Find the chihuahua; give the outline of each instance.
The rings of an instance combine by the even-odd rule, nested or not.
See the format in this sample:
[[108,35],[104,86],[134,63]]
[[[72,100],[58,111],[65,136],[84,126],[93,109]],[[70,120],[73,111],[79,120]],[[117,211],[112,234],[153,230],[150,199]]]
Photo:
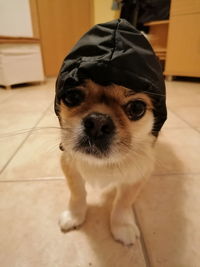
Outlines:
[[69,208],[61,214],[59,221],[60,226],[63,231],[71,230],[84,223],[86,216],[87,208],[85,182],[92,184],[98,184],[103,187],[111,186],[116,188],[116,194],[113,203],[110,218],[110,228],[114,239],[126,245],[134,244],[139,235],[139,230],[134,220],[132,207],[137,197],[154,169],[154,145],[167,114],[165,102],[165,87],[161,69],[158,61],[150,45],[143,35],[125,20],[119,19],[107,23],[96,25],[83,36],[65,59],[57,79],[56,86],[55,108],[61,127],[61,148],[63,152],[61,158],[61,164],[70,192]]

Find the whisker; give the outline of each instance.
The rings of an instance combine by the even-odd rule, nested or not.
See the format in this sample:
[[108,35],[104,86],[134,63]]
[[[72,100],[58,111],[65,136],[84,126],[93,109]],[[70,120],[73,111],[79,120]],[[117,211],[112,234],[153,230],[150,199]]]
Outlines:
[[60,142],[59,142],[55,144],[54,143],[51,147],[50,146],[46,152],[48,153],[49,151],[50,153],[55,151],[59,149],[59,146]]
[[89,138],[88,137],[88,142],[91,149],[92,147],[92,146]]
[[167,97],[166,96],[165,94],[161,94],[153,92],[146,91],[142,91],[142,93],[146,93],[146,94],[159,96],[163,97]]
[[121,175],[123,176],[123,173],[120,167],[120,163],[117,163],[116,166],[118,169]]
[[[55,134],[55,132],[59,132],[59,134],[61,130],[64,131],[68,131],[72,129],[69,127],[64,127],[64,128],[53,126],[43,126],[45,127],[40,127],[28,128],[17,130],[12,132],[2,133],[0,134],[0,138],[5,138],[21,135],[29,133],[40,132],[40,131],[45,134],[51,134],[51,133]],[[53,130],[53,132],[48,131],[44,132],[42,132],[46,130]]]
[[57,131],[61,129],[60,127],[48,126],[44,127],[40,127],[32,128],[28,128],[17,130],[12,132],[2,133],[0,134],[0,138],[4,138],[9,137],[20,135],[32,132],[36,132],[38,131],[51,129],[53,130],[57,130]]

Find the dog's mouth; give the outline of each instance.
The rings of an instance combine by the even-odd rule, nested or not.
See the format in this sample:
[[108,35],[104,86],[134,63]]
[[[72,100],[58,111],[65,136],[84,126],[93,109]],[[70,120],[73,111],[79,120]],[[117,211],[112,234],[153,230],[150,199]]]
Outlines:
[[100,158],[106,157],[108,156],[111,149],[111,142],[110,138],[104,139],[106,138],[101,138],[95,139],[88,137],[90,136],[84,135],[83,135],[78,141],[74,148],[75,151],[78,151],[84,154],[95,156],[95,157]]

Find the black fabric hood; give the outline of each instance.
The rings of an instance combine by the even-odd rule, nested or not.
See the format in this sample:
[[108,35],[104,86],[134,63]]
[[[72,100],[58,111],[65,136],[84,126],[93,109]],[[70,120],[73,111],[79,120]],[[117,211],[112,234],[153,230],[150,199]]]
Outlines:
[[152,131],[153,135],[157,135],[166,119],[167,115],[165,100],[165,86],[162,71],[158,60],[146,38],[130,24],[125,19],[119,19],[107,23],[95,25],[80,39],[64,60],[56,83],[56,88],[55,109],[57,116],[59,113],[59,102],[63,94],[67,89],[78,85],[88,78],[101,85],[108,85],[113,83],[124,86],[138,92],[143,92],[149,95],[153,101],[154,105],[154,112],[155,122]]

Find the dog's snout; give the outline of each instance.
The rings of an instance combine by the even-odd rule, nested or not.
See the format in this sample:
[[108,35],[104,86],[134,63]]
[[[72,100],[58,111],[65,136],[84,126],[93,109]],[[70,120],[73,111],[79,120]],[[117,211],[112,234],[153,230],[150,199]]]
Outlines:
[[114,125],[113,121],[109,115],[95,112],[86,116],[83,120],[83,124],[87,135],[93,138],[96,138],[105,137],[113,134],[115,129],[115,125]]

